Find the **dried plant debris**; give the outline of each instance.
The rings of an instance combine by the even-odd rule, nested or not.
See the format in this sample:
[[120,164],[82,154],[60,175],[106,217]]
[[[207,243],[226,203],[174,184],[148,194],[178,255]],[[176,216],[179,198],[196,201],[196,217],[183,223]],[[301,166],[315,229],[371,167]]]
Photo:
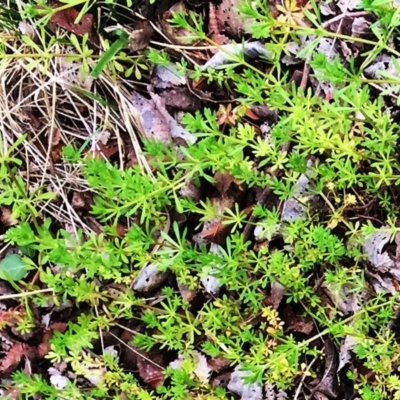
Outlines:
[[187,84],[187,80],[185,74],[178,70],[176,64],[171,63],[167,65],[156,65],[153,70],[152,85],[153,83],[154,88],[160,89],[164,89]]
[[351,361],[352,355],[351,353],[355,347],[356,343],[357,343],[356,338],[348,334],[342,342],[339,353],[339,366],[338,364],[337,372],[338,372]]
[[[400,262],[396,260],[398,251],[396,249],[396,255],[390,256],[388,252],[383,250],[386,245],[390,243],[391,236],[388,226],[383,226],[382,229],[375,232],[367,237],[364,242],[364,249],[369,261],[376,271],[383,273],[388,272],[393,277],[398,280],[400,280]],[[397,233],[395,237],[396,244],[398,249],[399,245],[400,236]]]
[[266,49],[262,42],[258,41],[253,41],[255,42],[237,43],[229,44],[221,46],[221,49],[209,60],[203,65],[203,69],[214,68],[227,64],[237,62],[234,56],[244,55],[250,59],[254,59],[262,56],[267,59],[272,59],[272,55],[270,51]]
[[240,0],[222,0],[216,11],[216,17],[218,22],[219,30],[228,34],[234,37],[240,37],[244,34],[250,32],[250,28],[253,22],[253,20],[243,18],[239,12]]
[[197,139],[179,124],[176,121],[168,112],[165,107],[165,103],[161,97],[151,92],[151,99],[149,100],[137,92],[133,91],[132,94],[132,102],[138,113],[137,115],[141,125],[141,130],[145,137],[149,139],[156,139],[168,144],[173,139],[179,138],[189,143],[194,143]]
[[313,166],[313,162],[310,159],[307,163],[308,170],[308,174],[302,174],[299,178],[294,189],[293,196],[285,201],[281,215],[281,222],[288,222],[297,220],[299,218],[303,217],[308,207],[313,204],[317,200],[316,196],[312,194],[312,186],[310,182],[312,175],[311,167]]
[[[389,77],[399,78],[399,59],[395,59],[386,54],[379,54],[375,59],[365,70],[365,74],[373,78],[378,79],[386,79]],[[395,94],[398,94],[400,89],[398,85],[394,85],[389,83],[380,83],[379,85],[388,92]]]
[[168,273],[161,271],[160,272],[155,263],[150,263],[141,269],[139,274],[136,278],[133,285],[133,289],[138,292],[148,292],[153,290],[157,288],[164,282],[168,275]]
[[258,383],[246,384],[243,378],[251,373],[247,371],[242,370],[241,366],[239,364],[232,373],[230,381],[228,385],[228,389],[237,395],[241,396],[241,400],[263,400],[262,386]]

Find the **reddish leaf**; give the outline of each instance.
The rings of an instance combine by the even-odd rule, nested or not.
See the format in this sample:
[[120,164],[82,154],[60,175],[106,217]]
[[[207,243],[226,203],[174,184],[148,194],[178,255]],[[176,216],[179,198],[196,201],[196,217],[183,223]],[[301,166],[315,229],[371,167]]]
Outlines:
[[33,349],[29,346],[20,342],[16,342],[8,351],[5,357],[1,360],[0,365],[0,372],[5,375],[9,375],[11,373],[17,368],[23,357],[30,353]]
[[[68,31],[80,36],[84,35],[86,33],[91,33],[93,26],[93,15],[89,13],[84,14],[76,25],[74,22],[80,13],[72,7],[57,12],[51,17],[50,22],[58,26],[63,28]],[[56,3],[54,8],[61,6],[61,3]]]
[[165,381],[165,377],[161,368],[139,356],[137,365],[140,377],[148,384],[153,388],[155,388],[160,385]]
[[221,195],[225,195],[234,179],[234,177],[230,174],[226,172],[218,172],[220,171],[216,172],[214,176],[215,182],[215,186],[218,191]]
[[209,241],[217,244],[221,244],[224,240],[226,235],[227,230],[225,225],[222,224],[222,221],[218,220],[210,225],[209,227],[202,232],[202,238]]

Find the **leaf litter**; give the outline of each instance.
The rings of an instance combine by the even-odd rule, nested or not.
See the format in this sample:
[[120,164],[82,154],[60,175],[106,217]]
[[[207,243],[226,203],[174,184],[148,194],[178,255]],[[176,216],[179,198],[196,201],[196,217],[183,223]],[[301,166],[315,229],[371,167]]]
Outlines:
[[[249,62],[266,62],[269,66],[273,60],[272,54],[264,42],[251,39],[235,44],[234,39],[250,38],[253,20],[242,21],[238,13],[239,1],[223,0],[218,4],[195,4],[184,2],[160,5],[160,20],[157,24],[147,21],[131,25],[128,51],[139,52],[149,46],[156,35],[164,35],[177,45],[205,45],[192,40],[190,30],[178,30],[167,21],[178,8],[188,16],[193,8],[197,13],[209,13],[208,33],[212,33],[211,38],[221,45],[219,51],[206,53],[194,50],[193,59],[205,61],[200,67],[204,71],[235,63],[243,54]],[[179,122],[177,110],[196,111],[213,98],[213,92],[201,98],[193,94],[193,82],[189,76],[179,72],[174,63],[154,67],[145,92],[131,86],[126,92],[134,119],[143,138],[159,140],[165,144],[173,143],[176,150],[196,143],[199,139]],[[208,303],[216,299],[224,299],[229,290],[229,285],[222,285],[218,278],[222,265],[224,246],[232,233],[221,216],[238,202],[243,210],[250,209],[256,204],[256,190],[246,197],[238,194],[240,185],[229,172],[215,171],[213,184],[200,186],[189,180],[178,194],[197,202],[203,199],[210,200],[219,216],[202,223],[197,231],[183,218],[179,223],[190,226],[190,240],[200,246],[204,246],[219,259],[202,268],[198,275],[202,288],[193,289],[178,282],[173,283],[177,293],[196,309],[198,302]],[[307,172],[299,175],[293,186],[293,192],[282,201],[270,196],[267,200],[279,209],[280,221],[269,226],[257,225],[252,238],[274,253],[294,254],[297,245],[290,242],[284,227],[314,215],[321,199],[314,192],[313,163],[309,161]],[[223,357],[216,363],[217,356],[209,360],[202,352],[195,350],[189,355],[194,365],[193,377],[205,386],[210,382],[220,385],[241,399],[290,399],[285,391],[272,384],[246,383],[245,379],[249,372],[242,371],[240,364],[233,368]],[[117,157],[122,169],[125,160],[120,152],[126,145],[134,153],[131,166],[144,160],[134,140],[128,144],[125,131],[113,130],[108,127],[121,121],[94,120],[89,124],[82,117],[79,123],[73,122],[74,129],[81,124],[81,130],[73,129],[67,130],[53,127],[50,151],[54,172],[62,160],[61,154],[65,146],[65,137],[78,136],[92,125],[100,135],[92,141],[92,148],[86,153],[101,157],[113,162]],[[20,336],[13,327],[9,327],[14,336],[4,336],[2,349],[7,351],[0,364],[0,371],[7,376],[21,366],[27,371],[50,351],[50,342],[52,333],[66,330],[66,324],[54,326],[53,314],[70,312],[77,306],[71,302],[64,307],[55,307],[42,317],[41,340],[32,343],[33,332]],[[395,253],[387,251],[392,235],[386,232],[388,227],[382,225],[382,230],[366,238],[363,245],[368,262],[365,271],[375,293],[383,289],[393,294],[397,292],[396,281],[400,280],[398,261],[398,234]],[[338,350],[330,338],[324,339],[325,360],[319,364],[320,374],[314,381],[308,380],[307,389],[315,399],[338,398],[339,389],[338,372],[354,368],[356,338],[347,334]],[[275,280],[258,292],[265,306],[270,306],[282,317],[286,333],[300,338],[309,337],[315,328],[313,320],[306,316],[302,305],[291,308],[286,301],[291,292]],[[355,289],[349,284],[335,285],[323,279],[319,291],[324,293],[327,308],[331,307],[347,316],[360,312],[370,296],[371,286]],[[159,290],[165,282],[172,283],[174,274],[160,271],[155,262],[148,262],[139,272],[132,284],[132,289],[143,297],[143,302],[152,301],[156,304],[163,296]],[[57,57],[55,70],[60,87],[88,90],[103,89],[87,75],[80,63],[64,57]],[[80,36],[89,34],[91,45],[97,44],[92,13],[83,14],[80,24],[74,24],[79,12],[71,7],[68,12],[59,11],[51,19],[52,26]],[[155,365],[156,351],[142,351],[135,361],[136,374],[152,389],[162,387],[166,381],[163,367]],[[248,112],[245,117],[251,120],[257,134],[268,135],[279,119],[278,113],[263,104],[252,106],[253,113]],[[314,50],[331,62],[337,57],[344,63],[356,48],[331,38],[322,38]],[[389,75],[397,77],[396,59],[381,53],[365,70],[366,74],[377,80]],[[284,61],[288,66],[307,63],[312,59],[307,55],[298,55],[314,40],[315,36],[305,36],[299,41],[289,43]],[[72,208],[84,215],[93,205],[92,195],[86,196],[77,182],[67,188]],[[59,369],[52,367],[48,370],[50,383],[61,392],[75,377],[66,366]],[[324,16],[350,12],[359,6],[359,1],[340,1],[335,3],[320,2],[319,7]],[[351,29],[352,37],[363,37],[371,30],[371,21],[363,17],[355,18],[348,16],[344,29]],[[101,365],[98,369],[81,364],[82,375],[94,387],[102,385],[106,371]],[[316,66],[312,66],[310,85],[317,92],[320,87],[326,95],[338,90],[337,86],[324,81]],[[75,241],[66,240],[66,249],[71,250],[79,241],[74,229],[78,219],[74,223],[62,222]],[[6,204],[2,209],[4,226],[19,224]],[[118,226],[118,236],[122,238],[129,233],[132,221],[121,219]],[[15,310],[4,303],[4,320],[11,325],[15,323]],[[188,355],[176,354],[177,358],[169,364],[174,368],[181,369]],[[226,125],[236,126],[236,118],[220,120],[221,133],[226,134]],[[37,130],[45,125],[34,114],[30,114],[31,125]],[[35,38],[30,25],[20,25],[21,32]],[[286,16],[282,5],[271,4],[282,19]],[[98,229],[89,228],[100,236],[105,228],[96,220]],[[392,85],[383,83],[380,88],[396,93]],[[73,54],[74,49],[64,46],[64,55]],[[267,107],[266,113],[257,112],[255,107]],[[258,327],[258,316],[252,321],[245,321]],[[296,12],[307,5],[295,3]],[[341,24],[331,24],[331,30],[335,26],[339,35]],[[80,106],[80,110],[88,110],[85,100]],[[55,265],[52,271],[61,271],[61,266]],[[207,91],[212,91],[212,85],[206,84]],[[113,351],[113,357],[118,358],[118,352]],[[305,22],[301,15],[297,20]],[[143,162],[142,167],[151,169]],[[117,289],[113,296],[119,297]],[[138,324],[133,328],[142,329]],[[187,56],[184,49],[180,52]]]

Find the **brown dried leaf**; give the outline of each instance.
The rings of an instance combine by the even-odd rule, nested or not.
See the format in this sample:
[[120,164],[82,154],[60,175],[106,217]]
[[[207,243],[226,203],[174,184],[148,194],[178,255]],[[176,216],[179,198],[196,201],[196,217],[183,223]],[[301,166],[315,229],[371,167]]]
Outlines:
[[195,111],[199,109],[201,105],[200,100],[195,96],[185,87],[181,88],[180,87],[172,89],[166,90],[160,93],[160,97],[165,101],[166,106],[172,107],[176,109],[187,111]]
[[227,172],[223,171],[219,171],[214,174],[215,186],[216,188],[220,194],[221,195],[225,195],[234,180],[233,176]]
[[12,214],[12,210],[10,207],[2,206],[0,208],[1,211],[1,215],[0,220],[3,225],[8,226],[12,226],[17,224],[18,222],[18,220],[13,217]]
[[[76,9],[71,7],[57,12],[51,17],[50,22],[68,31],[80,36],[84,35],[86,33],[91,33],[93,28],[93,22],[94,18],[92,14],[88,13],[84,14],[78,23],[76,24],[73,22],[78,18],[79,13]],[[53,8],[58,8],[64,4],[59,3],[55,3]]]
[[88,192],[80,192],[74,191],[72,196],[71,205],[74,209],[78,210],[79,209],[89,210],[90,209],[93,202],[92,195]]
[[250,19],[245,19],[240,15],[238,11],[240,0],[222,0],[221,4],[217,7],[216,15],[218,22],[220,30],[228,33],[236,37],[241,37],[245,32],[246,34],[249,30],[248,28],[251,23]]
[[338,394],[338,388],[337,369],[338,365],[336,349],[331,339],[328,338],[325,342],[325,371],[321,381],[315,389],[316,392],[320,392],[332,398],[336,398]]
[[208,362],[208,365],[212,371],[218,372],[229,367],[230,363],[230,361],[221,355],[211,358]]
[[136,21],[133,26],[133,31],[129,32],[128,47],[132,52],[138,51],[143,49],[147,47],[153,34],[153,29],[150,24],[146,19],[142,21]]
[[207,240],[213,243],[220,244],[221,244],[225,241],[227,234],[227,226],[222,224],[222,221],[218,219],[213,224],[209,225],[207,229],[203,230],[201,235],[203,239]]
[[165,380],[165,377],[161,368],[148,361],[142,357],[139,357],[137,364],[139,374],[142,379],[154,389],[158,386],[163,384]]
[[183,28],[177,28],[171,25],[169,21],[172,17],[173,13],[178,13],[189,16],[187,20],[191,21],[190,20],[189,13],[183,1],[181,1],[173,5],[168,11],[164,12],[160,24],[163,32],[173,43],[183,45],[187,45],[192,43],[197,40],[191,31]]
[[11,373],[17,368],[23,357],[32,352],[33,349],[29,346],[20,342],[16,342],[8,351],[5,356],[0,362],[0,372],[5,375],[9,375]]
[[288,331],[292,330],[298,332],[306,334],[310,334],[313,329],[313,321],[305,317],[301,316],[296,316],[294,320],[288,327]]

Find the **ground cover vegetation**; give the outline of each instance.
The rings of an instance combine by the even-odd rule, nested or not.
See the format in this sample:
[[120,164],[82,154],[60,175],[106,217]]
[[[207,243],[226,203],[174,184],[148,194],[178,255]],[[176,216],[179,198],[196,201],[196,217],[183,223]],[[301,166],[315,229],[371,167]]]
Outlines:
[[398,294],[400,286],[400,242],[398,217],[400,173],[399,142],[400,9],[396,1],[376,0],[307,1],[303,0],[142,1],[138,0],[6,0],[0,6],[0,199],[1,219],[0,306],[0,390],[3,399],[246,399],[250,400],[317,399],[400,399],[400,323]]

